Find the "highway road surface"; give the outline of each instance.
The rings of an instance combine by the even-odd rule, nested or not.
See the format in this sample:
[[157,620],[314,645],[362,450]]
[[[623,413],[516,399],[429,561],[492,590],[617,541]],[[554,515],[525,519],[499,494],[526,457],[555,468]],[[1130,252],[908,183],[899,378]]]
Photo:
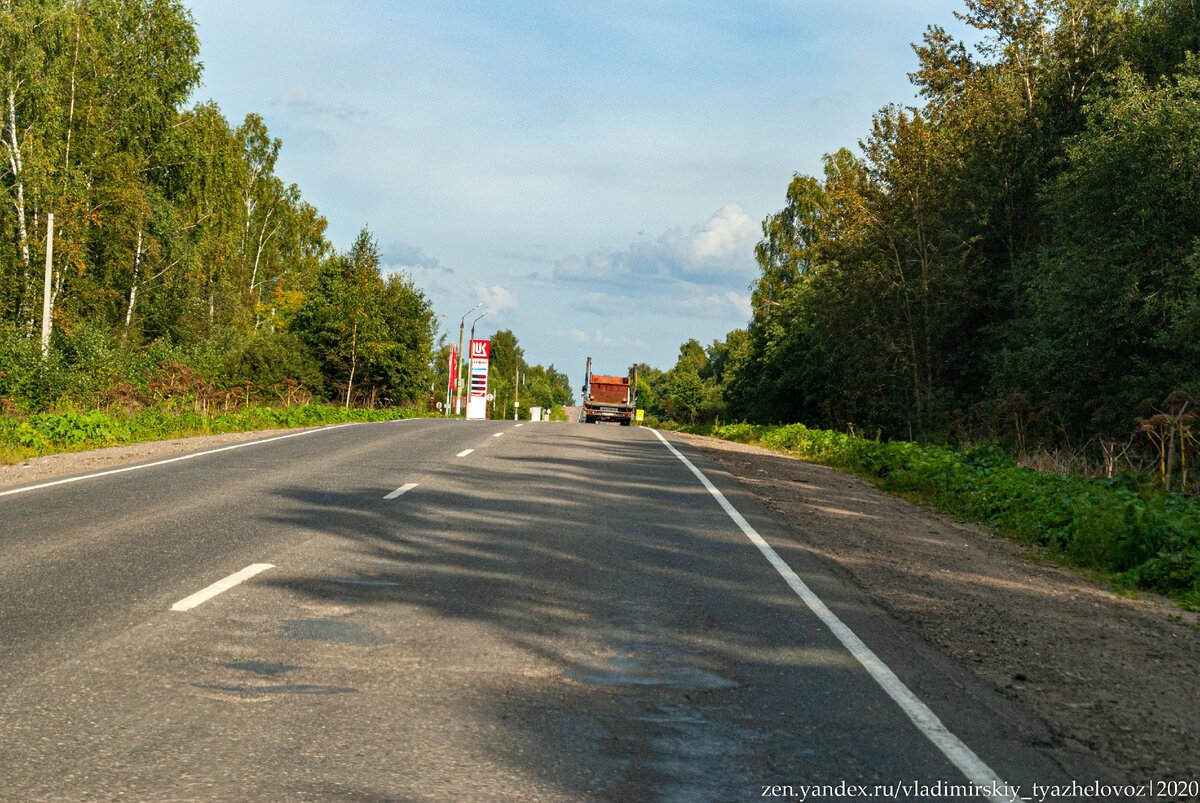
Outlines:
[[1034,783],[1062,783],[1103,772],[1057,745],[1040,723],[891,621],[714,464],[647,429],[569,424],[419,420],[310,430],[135,468],[0,492],[0,800],[557,800],[702,801],[833,799],[839,789],[895,799],[1004,800],[1003,783],[1029,797]]

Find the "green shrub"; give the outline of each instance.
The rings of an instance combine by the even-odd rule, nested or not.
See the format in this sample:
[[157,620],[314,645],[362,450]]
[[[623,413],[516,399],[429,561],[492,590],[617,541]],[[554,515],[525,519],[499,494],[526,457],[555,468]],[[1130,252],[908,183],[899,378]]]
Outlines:
[[238,345],[226,358],[223,373],[232,385],[249,383],[258,388],[282,396],[289,382],[298,384],[319,398],[324,393],[324,382],[319,364],[305,344],[296,336],[287,332],[259,332]]
[[215,434],[277,428],[294,428],[352,422],[384,421],[417,416],[417,411],[405,409],[370,410],[319,405],[301,405],[289,407],[251,407],[233,412],[205,415],[190,410],[178,411],[166,406],[147,408],[128,414],[94,411],[82,412],[41,413],[22,418],[0,418],[0,449],[12,454],[27,456],[208,433]]
[[1200,500],[1148,490],[1138,477],[1124,476],[1107,481],[1045,474],[1017,466],[1009,455],[995,446],[980,446],[965,452],[901,441],[881,442],[830,431],[808,429],[802,425],[766,426],[731,424],[713,428],[710,434],[724,439],[756,443],[812,461],[876,479],[881,486],[948,513],[984,523],[1020,540],[1045,546],[1075,565],[1116,574],[1128,584],[1177,596],[1183,603],[1200,610]]

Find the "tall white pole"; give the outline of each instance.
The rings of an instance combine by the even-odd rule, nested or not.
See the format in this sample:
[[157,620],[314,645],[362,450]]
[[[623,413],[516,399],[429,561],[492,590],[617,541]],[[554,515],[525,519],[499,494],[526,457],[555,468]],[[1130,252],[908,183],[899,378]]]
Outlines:
[[41,345],[43,358],[48,358],[52,325],[51,312],[52,272],[54,228],[54,214],[50,212],[47,216],[47,236],[42,314]]

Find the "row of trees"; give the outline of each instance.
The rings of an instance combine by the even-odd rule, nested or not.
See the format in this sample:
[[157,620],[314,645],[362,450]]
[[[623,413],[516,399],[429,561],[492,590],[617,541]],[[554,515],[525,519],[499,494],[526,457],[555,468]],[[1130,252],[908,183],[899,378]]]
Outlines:
[[1128,439],[1137,419],[1176,415],[1177,400],[1200,394],[1200,56],[1200,11],[1188,0],[966,0],[959,18],[979,33],[980,44],[972,50],[935,25],[915,47],[918,67],[910,76],[925,102],[920,108],[892,106],[880,110],[857,150],[844,149],[825,157],[823,176],[796,175],[788,186],[785,207],[764,221],[750,325],[706,349],[686,343],[672,372],[681,385],[659,401],[664,412],[673,404],[689,414],[877,429],[886,436],[1004,440],[1015,448]]
[[[404,275],[382,276],[378,247],[365,229],[345,254],[333,253],[321,214],[274,172],[281,145],[257,114],[232,127],[214,102],[185,105],[200,80],[199,44],[191,15],[178,0],[0,0],[0,345],[7,355],[0,355],[0,396],[19,409],[55,403],[50,368],[79,355],[154,347],[174,361],[191,361],[218,383],[277,387],[288,382],[343,403],[422,402],[430,384],[436,324],[428,298]],[[50,213],[55,217],[51,293],[56,353],[38,368],[25,359],[41,315],[43,271]],[[90,387],[70,386],[73,391],[101,391],[124,378],[96,375]],[[95,364],[128,368],[134,361],[105,358]],[[217,350],[227,358],[208,359]]]

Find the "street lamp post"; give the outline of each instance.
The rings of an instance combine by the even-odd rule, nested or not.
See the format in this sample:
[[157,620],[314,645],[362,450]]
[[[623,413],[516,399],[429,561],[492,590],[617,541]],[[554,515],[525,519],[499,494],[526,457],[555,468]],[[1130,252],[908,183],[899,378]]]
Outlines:
[[465,312],[460,320],[460,326],[457,357],[459,364],[459,374],[455,388],[454,411],[457,416],[460,408],[461,391],[463,380],[462,369],[463,365],[462,354],[463,336],[465,328],[465,318],[476,309],[483,305],[481,301]]
[[475,326],[478,321],[487,315],[487,311],[486,311],[480,315],[473,321],[472,328],[470,332],[470,341],[473,341],[475,338]]

